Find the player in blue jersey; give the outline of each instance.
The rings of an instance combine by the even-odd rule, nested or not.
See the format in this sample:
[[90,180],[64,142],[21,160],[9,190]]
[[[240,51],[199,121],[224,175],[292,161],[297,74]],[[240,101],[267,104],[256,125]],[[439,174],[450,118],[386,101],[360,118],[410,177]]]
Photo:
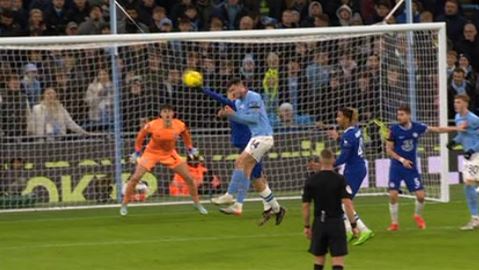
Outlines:
[[[231,206],[224,208],[220,208],[220,211],[226,214],[241,215],[243,203],[247,195],[251,181],[245,177],[242,179],[235,178],[229,183],[227,191],[224,195],[214,198],[211,200],[214,204],[219,205],[232,204]],[[231,136],[231,141],[234,146],[242,152],[246,147],[251,137],[251,133],[248,126],[234,121],[230,120]],[[227,91],[227,98],[207,88],[202,88],[203,93],[222,104],[224,106],[228,106],[235,110],[236,108],[232,91]],[[262,163],[258,162],[253,169],[251,177],[257,179],[264,177],[262,174]],[[271,207],[263,201],[265,210],[265,211]],[[225,114],[223,109],[217,114],[221,117]],[[235,202],[233,194],[238,195]]]
[[[351,192],[353,199],[359,190],[363,181],[367,174],[366,161],[365,163],[363,138],[361,129],[356,125],[358,120],[358,113],[356,109],[352,108],[343,108],[338,111],[336,120],[339,127],[344,130],[341,136],[334,130],[328,132],[330,138],[337,140],[339,139],[340,149],[340,154],[335,163],[335,168],[344,165],[344,175]],[[356,222],[360,231],[360,235],[358,240],[352,245],[361,245],[374,236],[374,232],[366,226],[357,213],[355,213],[355,220],[350,222]],[[348,241],[352,240],[353,236],[352,229],[349,221],[345,215],[344,220],[347,232]]]
[[415,211],[413,217],[419,229],[426,229],[426,223],[422,216],[425,200],[425,192],[419,171],[419,167],[417,161],[417,148],[419,140],[426,132],[444,133],[449,132],[460,131],[461,129],[457,127],[436,127],[428,126],[422,123],[414,122],[411,119],[411,111],[409,105],[402,105],[397,110],[397,119],[398,123],[391,125],[388,140],[386,144],[386,149],[387,153],[391,158],[391,162],[389,174],[389,193],[390,201],[389,206],[391,221],[388,231],[396,231],[399,229],[398,214],[398,207],[399,191],[402,181],[404,181],[409,191],[416,193]]
[[259,163],[268,151],[272,148],[274,143],[273,136],[273,132],[266,111],[265,105],[260,94],[247,89],[240,79],[235,79],[228,83],[228,92],[230,92],[235,100],[236,111],[229,106],[226,106],[223,113],[229,120],[246,125],[250,130],[251,134],[251,138],[246,147],[235,162],[235,169],[232,176],[232,181],[242,181],[240,179],[246,178],[251,179],[255,189],[267,204],[271,206],[269,209],[263,212],[263,217],[260,223],[261,226],[272,217],[276,215],[276,226],[281,223],[287,211],[280,206],[267,185],[264,179],[252,179],[252,172],[257,163]]
[[451,149],[457,144],[461,144],[464,150],[464,166],[463,177],[465,185],[465,189],[466,201],[471,215],[471,219],[465,226],[461,227],[461,230],[473,230],[479,228],[478,195],[475,190],[475,187],[479,181],[479,117],[468,110],[470,99],[467,95],[463,94],[455,96],[454,107],[456,113],[455,120],[456,126],[465,128],[465,131],[459,132],[457,136],[452,141],[448,143],[448,148]]

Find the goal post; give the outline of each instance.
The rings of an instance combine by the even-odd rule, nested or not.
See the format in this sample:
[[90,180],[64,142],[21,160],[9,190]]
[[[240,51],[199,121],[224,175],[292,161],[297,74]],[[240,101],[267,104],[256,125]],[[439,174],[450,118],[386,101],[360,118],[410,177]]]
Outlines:
[[[118,202],[120,185],[130,176],[135,166],[128,163],[128,155],[132,152],[136,133],[144,122],[157,116],[161,104],[172,103],[179,118],[190,126],[194,142],[204,154],[204,162],[191,162],[191,170],[197,175],[202,198],[207,199],[225,191],[238,151],[231,144],[228,122],[215,116],[220,106],[200,91],[186,88],[181,82],[181,74],[188,69],[195,69],[203,73],[206,87],[224,95],[226,82],[235,77],[242,77],[249,88],[262,94],[275,132],[275,146],[264,162],[268,181],[279,198],[295,198],[300,196],[306,175],[306,163],[327,146],[338,151],[336,142],[329,140],[325,131],[334,124],[336,111],[343,106],[356,106],[361,114],[360,125],[365,135],[369,174],[361,190],[361,195],[386,195],[388,159],[383,148],[388,124],[395,122],[395,110],[399,104],[411,102],[410,84],[416,88],[417,120],[430,125],[447,125],[446,35],[444,22],[420,24],[388,25],[297,29],[153,34],[9,38],[0,38],[1,76],[0,108],[2,115],[0,130],[1,177],[0,186],[0,211],[17,211],[28,209],[59,209],[112,206]],[[449,200],[447,136],[429,134],[421,141],[420,164],[429,199],[444,202]],[[138,205],[186,203],[190,200],[180,179],[165,168],[159,166],[143,178],[146,186],[138,187]],[[416,73],[408,77],[407,55],[408,32],[413,38],[414,62]],[[184,157],[185,152],[180,141],[177,148]],[[248,198],[255,200],[256,194],[252,191]],[[118,50],[117,56],[112,56],[112,50]]]

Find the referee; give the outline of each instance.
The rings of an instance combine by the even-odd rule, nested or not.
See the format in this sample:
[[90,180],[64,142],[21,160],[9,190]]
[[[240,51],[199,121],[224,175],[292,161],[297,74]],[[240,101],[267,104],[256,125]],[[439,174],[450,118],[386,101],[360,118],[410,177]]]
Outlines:
[[[314,270],[322,270],[324,267],[326,253],[330,252],[332,257],[332,270],[339,270],[344,269],[344,256],[348,254],[345,227],[343,217],[344,213],[342,209],[342,204],[344,204],[349,220],[354,220],[354,208],[351,199],[351,190],[347,185],[344,177],[334,172],[333,167],[335,160],[332,150],[325,149],[320,154],[319,171],[309,177],[305,184],[302,198],[303,204],[304,232],[305,236],[311,241],[309,252],[313,254],[315,258]],[[310,206],[312,201],[314,201],[314,219],[312,228],[310,224]],[[359,233],[354,222],[351,225],[355,234]]]

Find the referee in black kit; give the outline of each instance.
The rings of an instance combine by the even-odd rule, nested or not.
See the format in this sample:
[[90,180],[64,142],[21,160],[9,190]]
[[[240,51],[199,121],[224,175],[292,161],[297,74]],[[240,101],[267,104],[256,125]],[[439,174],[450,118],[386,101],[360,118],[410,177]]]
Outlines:
[[[343,217],[344,213],[342,209],[343,203],[349,220],[354,220],[354,208],[351,199],[351,190],[347,185],[344,177],[335,172],[333,166],[335,159],[333,152],[325,148],[320,154],[319,168],[317,164],[309,165],[310,168],[319,169],[319,171],[309,177],[305,184],[302,198],[303,204],[304,232],[306,237],[311,240],[309,252],[315,256],[314,270],[322,270],[324,267],[326,253],[330,252],[332,259],[332,270],[338,270],[344,269],[344,257],[348,252],[345,227]],[[314,201],[314,219],[312,228],[310,222],[310,209],[311,201]],[[355,223],[351,223],[354,233],[357,234],[358,230]]]

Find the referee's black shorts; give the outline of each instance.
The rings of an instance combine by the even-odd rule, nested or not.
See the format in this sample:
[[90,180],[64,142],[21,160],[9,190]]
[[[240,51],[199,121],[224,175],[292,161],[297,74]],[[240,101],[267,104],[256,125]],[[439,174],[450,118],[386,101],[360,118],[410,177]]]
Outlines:
[[343,218],[327,218],[324,223],[323,223],[316,219],[314,220],[312,230],[312,237],[309,252],[316,256],[322,256],[330,252],[331,256],[335,257],[340,256],[344,256],[348,254],[346,234]]

